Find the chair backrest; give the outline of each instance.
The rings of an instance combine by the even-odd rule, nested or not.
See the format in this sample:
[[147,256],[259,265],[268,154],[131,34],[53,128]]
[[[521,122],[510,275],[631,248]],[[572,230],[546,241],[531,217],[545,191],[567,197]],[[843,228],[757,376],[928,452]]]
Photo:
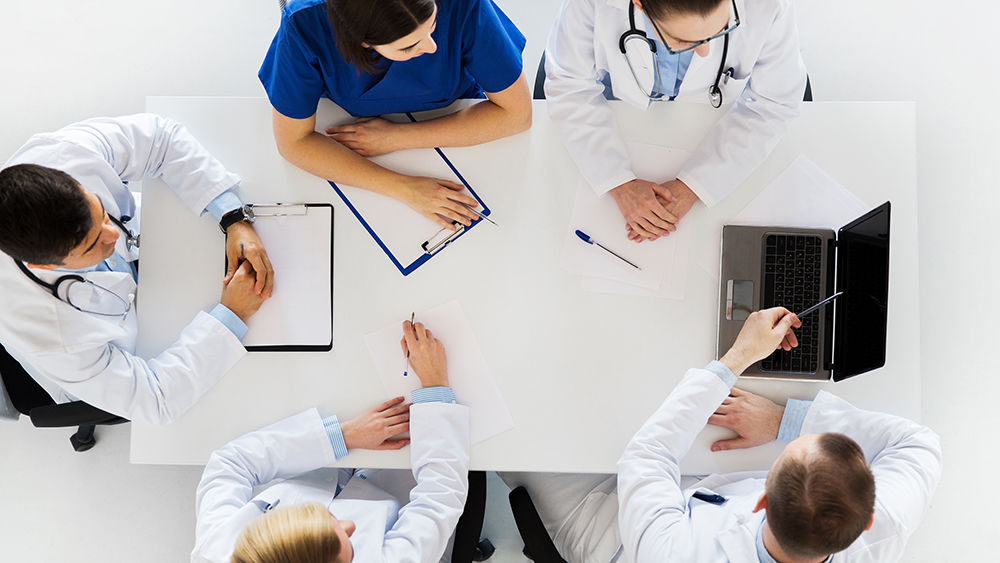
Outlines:
[[55,404],[53,400],[49,395],[6,350],[1,344],[0,347],[0,376],[10,402],[19,413],[28,415],[33,408]]
[[545,99],[544,85],[546,76],[545,73],[545,64],[546,56],[544,51],[543,51],[536,73],[533,92],[533,99]]

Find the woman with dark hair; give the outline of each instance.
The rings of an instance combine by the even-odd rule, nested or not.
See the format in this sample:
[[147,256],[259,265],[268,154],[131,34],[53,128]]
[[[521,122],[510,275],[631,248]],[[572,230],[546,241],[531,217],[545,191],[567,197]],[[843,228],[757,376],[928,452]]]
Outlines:
[[[397,198],[426,216],[447,227],[457,220],[467,225],[477,216],[462,204],[477,207],[477,201],[460,193],[462,185],[442,180],[397,174],[363,158],[409,148],[472,145],[519,133],[531,125],[531,101],[520,58],[526,39],[491,0],[292,0],[283,11],[281,24],[258,74],[273,107],[273,129],[279,151],[289,162],[325,179],[360,187]],[[484,98],[481,102],[446,116],[415,123],[396,124],[377,117],[383,114],[428,110],[444,107],[461,98]],[[315,131],[317,103],[325,96],[358,119],[353,124],[327,129],[325,135]]]

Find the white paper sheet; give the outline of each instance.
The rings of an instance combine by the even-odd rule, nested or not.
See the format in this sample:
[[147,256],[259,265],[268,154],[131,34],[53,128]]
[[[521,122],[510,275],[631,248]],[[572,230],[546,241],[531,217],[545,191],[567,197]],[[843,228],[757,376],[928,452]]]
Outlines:
[[[514,427],[512,418],[486,362],[461,306],[456,300],[445,304],[429,310],[416,312],[416,322],[422,322],[446,347],[449,380],[459,402],[471,408],[471,441],[477,443]],[[393,396],[409,396],[411,391],[420,387],[420,380],[409,366],[407,377],[403,375],[405,361],[400,346],[402,335],[402,317],[399,322],[366,336],[365,341],[386,391]]]
[[333,215],[331,206],[306,207],[306,215],[262,216],[256,220],[254,227],[268,253],[275,274],[274,293],[247,322],[248,331],[243,341],[245,346],[305,345],[326,345],[332,342],[331,239]]
[[[728,224],[805,228],[830,228],[836,230],[867,212],[871,207],[828,175],[807,157],[800,155]],[[714,278],[718,278],[721,252],[721,228],[703,250],[698,253],[698,264]]]
[[[613,198],[608,194],[598,197],[588,185],[582,183],[578,188],[570,225],[567,229],[561,261],[562,266],[570,272],[584,276],[584,288],[600,292],[634,294],[650,294],[682,298],[688,251],[688,240],[675,234],[650,242],[637,243],[627,240],[624,220]],[[655,182],[663,182],[673,179],[689,156],[690,151],[629,141],[626,145],[636,174],[643,179]],[[577,228],[642,268],[637,270],[598,247],[584,243],[574,234]]]

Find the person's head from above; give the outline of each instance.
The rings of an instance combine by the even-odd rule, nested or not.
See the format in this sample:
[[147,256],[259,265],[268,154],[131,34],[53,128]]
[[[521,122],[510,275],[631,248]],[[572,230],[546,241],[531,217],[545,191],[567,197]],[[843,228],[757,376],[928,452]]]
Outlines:
[[79,269],[94,266],[113,254],[115,243],[121,234],[119,229],[111,220],[100,199],[67,174],[55,169],[32,164],[20,164],[0,170],[0,251],[35,268],[50,269],[60,268]]
[[253,520],[244,527],[237,540],[230,563],[348,563],[353,560],[354,552],[349,538],[355,532],[355,523],[345,520],[337,520],[322,503],[306,502],[269,511]]
[[715,38],[735,24],[735,0],[631,0],[646,15],[660,39],[668,48],[674,51],[693,50],[698,56],[706,57],[711,49],[709,39]]
[[852,438],[838,433],[803,435],[789,443],[772,466],[767,478],[765,492],[760,498],[754,511],[765,510],[767,525],[784,559],[790,561],[819,561],[848,547],[873,524],[875,499],[875,480],[861,448]]
[[426,54],[433,54],[438,48],[432,36],[437,24],[437,6],[435,0],[327,0],[328,16],[335,33],[337,47],[344,60],[354,65],[360,70],[370,73],[375,72],[374,64],[380,56],[392,61],[404,61]]

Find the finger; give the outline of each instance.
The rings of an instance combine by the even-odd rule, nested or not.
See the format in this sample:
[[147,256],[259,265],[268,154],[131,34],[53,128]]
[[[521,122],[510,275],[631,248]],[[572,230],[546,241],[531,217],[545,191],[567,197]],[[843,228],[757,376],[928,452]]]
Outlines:
[[452,203],[453,204],[444,206],[443,209],[447,212],[447,216],[454,219],[467,226],[471,225],[471,222],[476,218],[470,216],[470,212],[466,209],[456,204]]
[[741,437],[730,439],[717,441],[710,447],[713,452],[737,449],[743,449],[751,446],[750,442],[747,438]]
[[404,447],[410,443],[410,439],[401,439],[397,440],[386,440],[382,442],[382,443],[375,447],[376,450],[398,450]]
[[391,407],[388,409],[384,410],[381,414],[386,417],[397,416],[404,413],[408,414],[409,412],[410,404],[402,404],[400,405]]
[[239,265],[239,257],[237,256],[235,251],[231,252],[227,248],[227,270],[226,275],[223,281],[226,286],[234,276]]
[[267,273],[267,277],[263,291],[263,293],[266,297],[270,298],[273,294],[275,275],[273,267],[265,250],[260,250],[260,256]]
[[651,219],[654,217],[662,222],[672,226],[680,219],[671,213],[662,205],[658,199],[654,199],[653,204],[648,207],[649,211],[645,216]]
[[450,192],[446,195],[449,199],[460,202],[474,209],[479,207],[479,203],[473,198],[463,193],[455,192]]
[[234,274],[234,279],[237,277],[247,277],[252,275],[253,271],[252,267],[248,261],[242,261]]
[[405,422],[387,427],[388,435],[393,436],[409,431],[410,426],[409,422]]
[[446,228],[451,230],[455,230],[454,223],[434,212],[424,215],[431,219],[443,228]]
[[713,425],[729,428],[728,421],[724,415],[714,414],[708,418],[708,424]]
[[796,318],[795,314],[787,313],[780,318],[774,326],[774,330],[780,333],[785,334],[791,332],[793,323]]
[[266,286],[268,271],[263,260],[258,252],[251,252],[246,258],[251,264],[256,274],[256,283],[254,289],[257,294],[260,295]]
[[656,235],[650,232],[640,224],[635,221],[629,223],[632,228],[634,233],[640,237],[645,238],[656,238]]
[[453,223],[457,222],[465,225],[469,225],[469,220],[458,213],[445,207],[441,207],[435,212],[447,221],[447,225],[453,230],[457,229]]
[[665,232],[677,229],[674,225],[668,221],[663,219],[657,214],[658,212],[654,210],[649,210],[641,217],[654,226]]
[[723,405],[719,404],[721,405],[714,411],[714,414],[719,415],[725,415],[729,413],[730,407],[727,405]]
[[421,322],[417,322],[414,326],[414,331],[417,337],[417,340],[420,341],[427,339],[427,335],[425,325]]
[[402,337],[400,341],[401,349],[404,355],[406,355],[408,351],[408,347],[407,346],[405,337]]
[[343,133],[356,132],[357,128],[355,124],[350,124],[346,125],[329,127],[325,130],[328,135]]
[[[396,425],[409,421],[410,417],[409,413],[404,413],[402,414],[386,418],[387,427],[391,428]],[[389,435],[394,435],[399,432],[395,432]]]
[[652,233],[655,238],[667,233],[667,228],[660,225],[665,225],[664,222],[657,220],[657,224],[655,224],[646,217],[639,217],[636,221],[646,232]]
[[654,184],[653,189],[656,195],[666,200],[667,202],[672,203],[677,201],[676,197],[672,193],[671,191],[664,186],[659,184]]
[[447,208],[452,210],[472,220],[478,219],[479,215],[477,212],[463,205],[459,204],[453,200],[448,200],[450,205],[446,205]]
[[382,412],[387,410],[405,400],[405,397],[401,396],[398,396],[383,403],[374,409],[376,413],[377,412]]
[[376,119],[377,118],[373,116],[370,116],[366,117],[362,117],[358,118],[355,120],[355,124],[368,122],[374,119]]
[[451,190],[456,191],[460,191],[464,190],[466,186],[464,184],[446,180],[440,179],[435,179],[439,184]]
[[733,397],[738,397],[740,396],[749,393],[739,388],[734,387],[730,389],[730,396]]
[[403,321],[403,327],[404,339],[406,346],[407,351],[411,347],[415,346],[417,339],[415,328],[409,321]]

